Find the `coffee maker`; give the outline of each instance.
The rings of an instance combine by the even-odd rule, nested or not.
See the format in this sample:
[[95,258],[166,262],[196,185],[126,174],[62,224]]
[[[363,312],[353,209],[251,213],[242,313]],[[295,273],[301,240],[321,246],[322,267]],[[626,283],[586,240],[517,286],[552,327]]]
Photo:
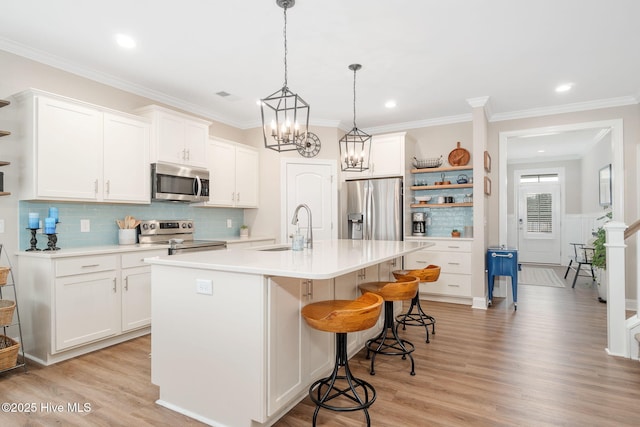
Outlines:
[[426,236],[426,214],[423,212],[414,212],[412,215],[412,236]]

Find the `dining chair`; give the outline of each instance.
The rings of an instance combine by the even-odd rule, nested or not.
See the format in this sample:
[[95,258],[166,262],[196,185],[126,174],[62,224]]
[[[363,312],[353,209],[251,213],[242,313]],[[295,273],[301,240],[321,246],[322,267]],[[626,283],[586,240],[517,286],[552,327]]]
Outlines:
[[[579,275],[585,277],[589,277],[588,275],[580,274],[580,271],[583,265],[589,265],[592,280],[595,281],[595,276],[592,263],[594,252],[594,248],[581,243],[570,243],[573,247],[573,254],[570,258],[570,261],[564,276],[565,280],[566,279],[570,269],[574,269],[576,273],[573,279],[572,288],[574,288]],[[572,267],[574,261],[577,265],[577,267]]]

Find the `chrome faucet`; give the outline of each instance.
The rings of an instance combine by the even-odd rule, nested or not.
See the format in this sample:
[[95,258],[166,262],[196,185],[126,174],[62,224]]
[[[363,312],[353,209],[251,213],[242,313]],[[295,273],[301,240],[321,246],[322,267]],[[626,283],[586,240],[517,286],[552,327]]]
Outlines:
[[298,213],[301,207],[306,210],[308,217],[307,241],[307,248],[313,248],[313,243],[312,220],[312,214],[310,208],[305,204],[301,204],[296,207],[294,212],[291,224],[295,226],[298,222]]

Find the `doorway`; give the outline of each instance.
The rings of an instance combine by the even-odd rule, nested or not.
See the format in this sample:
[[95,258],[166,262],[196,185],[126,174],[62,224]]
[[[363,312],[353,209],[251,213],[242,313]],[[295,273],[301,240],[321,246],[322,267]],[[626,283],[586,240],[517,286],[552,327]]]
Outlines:
[[544,170],[523,170],[514,172],[516,185],[518,207],[517,211],[518,225],[518,260],[524,263],[561,264],[561,228],[562,205],[561,197],[562,193],[560,171],[555,169],[546,169]]
[[542,135],[558,135],[575,131],[593,130],[596,134],[600,133],[610,138],[610,149],[612,172],[612,184],[613,202],[611,206],[614,221],[623,221],[624,209],[624,189],[623,172],[624,168],[623,149],[623,119],[579,123],[575,124],[526,129],[499,133],[499,160],[498,164],[499,172],[498,192],[500,199],[498,232],[500,245],[517,245],[517,231],[518,224],[508,212],[510,206],[508,202],[509,198],[508,183],[512,177],[508,177],[508,144],[516,138],[531,138]]
[[[300,204],[307,204],[312,213],[313,237],[316,240],[336,239],[338,235],[337,225],[338,209],[338,193],[336,176],[337,172],[337,164],[335,160],[309,159],[282,159],[281,167],[283,176],[281,194],[283,193],[281,211],[281,242],[290,242],[289,236],[296,232],[297,225],[291,224],[291,220],[296,207]],[[306,212],[299,212],[299,225],[301,234],[306,235],[309,222]]]

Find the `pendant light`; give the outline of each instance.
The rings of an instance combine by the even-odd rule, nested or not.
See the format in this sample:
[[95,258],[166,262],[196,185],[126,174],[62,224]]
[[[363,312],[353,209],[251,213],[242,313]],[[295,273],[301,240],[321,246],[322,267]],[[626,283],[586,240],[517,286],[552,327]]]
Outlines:
[[307,139],[309,115],[309,105],[299,96],[289,90],[287,78],[287,10],[295,5],[295,0],[276,0],[277,5],[284,9],[284,84],[282,88],[261,100],[261,114],[265,147],[280,152],[297,150],[299,145]]
[[369,169],[369,163],[371,144],[371,136],[357,128],[356,121],[356,72],[363,67],[359,64],[352,64],[347,67],[354,72],[353,96],[353,129],[346,134],[339,140],[341,161],[341,171],[352,171],[361,172]]

